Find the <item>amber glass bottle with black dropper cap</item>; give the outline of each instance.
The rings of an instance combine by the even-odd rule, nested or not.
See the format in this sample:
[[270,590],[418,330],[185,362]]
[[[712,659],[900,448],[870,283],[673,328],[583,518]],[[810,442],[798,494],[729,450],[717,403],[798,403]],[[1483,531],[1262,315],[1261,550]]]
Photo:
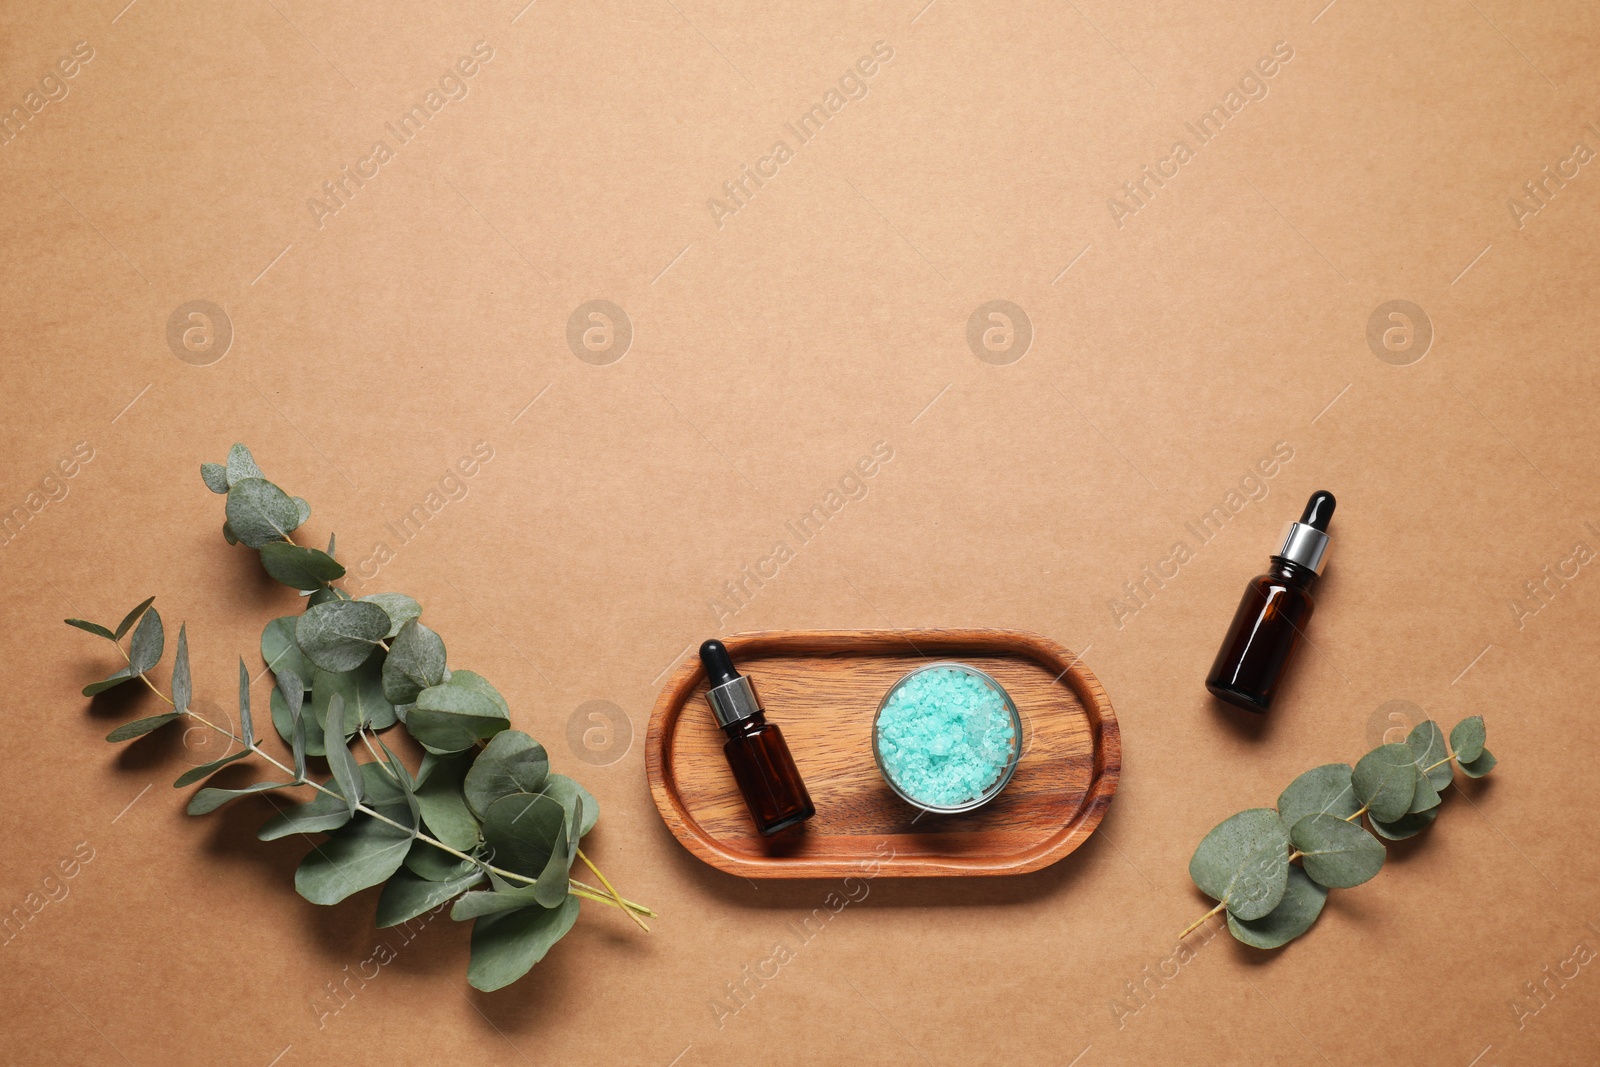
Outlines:
[[707,698],[726,738],[723,750],[751,815],[761,835],[770,836],[812,817],[816,811],[779,727],[767,721],[750,679],[738,673],[723,642],[713,639],[704,642],[698,650],[710,683]]
[[1331,493],[1321,490],[1312,494],[1299,521],[1287,523],[1277,551],[1271,558],[1269,571],[1250,581],[1205,683],[1210,693],[1231,704],[1260,714],[1269,710],[1282,675],[1315,608],[1310,590],[1323,569],[1329,542],[1327,529],[1337,501]]

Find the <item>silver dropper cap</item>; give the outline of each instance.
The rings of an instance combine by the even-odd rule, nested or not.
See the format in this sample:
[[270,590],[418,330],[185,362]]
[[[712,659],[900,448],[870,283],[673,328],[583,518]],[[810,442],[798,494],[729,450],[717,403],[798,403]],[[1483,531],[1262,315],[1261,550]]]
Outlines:
[[1333,494],[1325,490],[1317,490],[1310,498],[1300,520],[1286,523],[1275,557],[1309,569],[1318,576],[1322,573],[1330,540],[1326,530],[1336,505]]
[[707,691],[707,698],[720,728],[725,727],[752,717],[763,712],[755,691],[748,677],[740,675]]

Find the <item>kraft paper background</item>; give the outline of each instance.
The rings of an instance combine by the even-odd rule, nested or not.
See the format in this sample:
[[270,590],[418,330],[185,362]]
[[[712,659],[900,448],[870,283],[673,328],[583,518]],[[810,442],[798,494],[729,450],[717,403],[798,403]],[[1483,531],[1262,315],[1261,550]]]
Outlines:
[[[95,0],[0,11],[0,323],[4,357],[0,679],[0,915],[17,916],[0,946],[0,1061],[20,1064],[609,1063],[1588,1064],[1600,1053],[1600,863],[1594,847],[1600,560],[1595,302],[1600,201],[1600,13],[1590,4],[1490,0],[1170,3],[502,2],[440,4]],[[222,506],[197,475],[237,440],[315,510],[307,531],[337,537],[355,589],[415,594],[459,663],[495,681],[525,728],[602,801],[591,851],[620,889],[662,913],[651,935],[596,907],[529,978],[492,996],[466,987],[467,930],[441,916],[410,939],[372,927],[373,893],[320,909],[292,891],[301,843],[255,841],[266,800],[191,819],[171,779],[219,753],[195,735],[108,746],[102,735],[156,704],[130,687],[90,703],[78,688],[120,665],[108,646],[60,624],[68,615],[110,621],[153,593],[172,636],[187,622],[201,701],[230,709],[238,655],[257,673],[260,626],[301,604],[220,536]],[[1021,878],[871,883],[808,939],[801,924],[839,885],[744,882],[698,863],[662,827],[643,780],[643,732],[662,679],[704,637],[760,628],[943,626],[1034,629],[1082,653],[1113,699],[1125,743],[1121,790],[1095,837],[1056,867]],[[1451,723],[1482,713],[1500,769],[1450,791],[1438,822],[1364,887],[1335,893],[1310,934],[1274,955],[1179,931],[1210,905],[1187,880],[1188,855],[1208,828],[1322,762],[1350,760],[1426,715]],[[1313,488],[1340,498],[1316,615],[1278,709],[1261,721],[1221,709],[1200,685],[1241,590]],[[820,506],[829,521],[804,544],[785,525]]]

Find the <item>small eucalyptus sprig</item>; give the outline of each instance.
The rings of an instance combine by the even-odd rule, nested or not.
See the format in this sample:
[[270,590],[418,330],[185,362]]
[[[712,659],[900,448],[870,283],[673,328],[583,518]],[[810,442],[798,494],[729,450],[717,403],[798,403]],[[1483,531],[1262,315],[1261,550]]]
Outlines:
[[[201,465],[206,487],[227,497],[224,538],[258,550],[266,572],[307,599],[303,614],[273,619],[261,633],[261,654],[277,680],[271,698],[271,721],[289,751],[288,764],[263,748],[252,721],[249,669],[239,660],[239,733],[195,711],[186,627],[180,627],[167,695],[148,676],[164,653],[164,626],[149,597],[113,628],[74,618],[66,623],[111,642],[126,665],[82,690],[89,697],[137,678],[172,709],[119,726],[106,740],[129,741],[183,719],[215,732],[241,748],[182,774],[174,786],[189,786],[238,761],[255,756],[286,777],[237,788],[202,787],[188,802],[189,814],[208,813],[239,797],[280,789],[308,787],[316,796],[270,818],[257,833],[261,840],[324,833],[295,872],[296,891],[314,903],[330,905],[383,882],[377,905],[377,926],[401,924],[453,901],[452,919],[474,920],[468,978],[480,990],[496,990],[523,976],[573,926],[581,899],[618,908],[642,928],[655,911],[622,897],[578,845],[599,817],[597,800],[575,780],[550,772],[546,750],[525,733],[510,729],[508,704],[488,681],[468,670],[447,668],[444,641],[420,621],[419,602],[398,592],[354,598],[336,584],[345,574],[330,536],[327,552],[295,543],[292,535],[310,517],[310,505],[265,479],[245,445],[235,444],[226,463]],[[426,751],[419,767],[411,771],[379,735],[397,724]],[[308,774],[308,757],[325,757],[331,776],[320,782]],[[571,877],[574,860],[581,860],[601,884],[597,887]],[[362,762],[350,746],[358,740],[370,759]]]
[[[1226,911],[1228,930],[1239,941],[1260,949],[1278,948],[1309,929],[1321,913],[1329,888],[1352,888],[1376,876],[1386,860],[1386,849],[1379,839],[1402,840],[1419,834],[1439,815],[1442,791],[1453,783],[1453,763],[1472,779],[1487,775],[1497,762],[1485,747],[1485,726],[1480,716],[1460,721],[1450,733],[1448,750],[1442,728],[1428,719],[1409,732],[1405,742],[1380,745],[1355,764],[1327,764],[1302,773],[1279,797],[1276,808],[1248,809],[1225,820],[1206,835],[1190,860],[1190,875],[1197,886],[1219,904],[1179,934],[1181,940],[1219,912]],[[1373,833],[1360,826],[1364,815]]]

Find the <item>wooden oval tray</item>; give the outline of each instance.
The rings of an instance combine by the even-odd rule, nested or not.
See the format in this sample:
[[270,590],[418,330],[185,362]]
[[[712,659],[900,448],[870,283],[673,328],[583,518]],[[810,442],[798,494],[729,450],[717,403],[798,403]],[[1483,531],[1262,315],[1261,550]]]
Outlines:
[[[722,871],[753,878],[838,877],[874,873],[891,876],[1005,875],[1034,871],[1055,862],[1077,848],[1097,827],[1116,789],[1120,770],[1120,733],[1111,705],[1095,676],[1064,647],[1035,633],[996,629],[760,631],[725,639],[739,670],[751,677],[770,720],[781,727],[818,812],[801,827],[764,840],[756,831],[722,752],[723,737],[705,700],[706,676],[696,655],[678,667],[663,689],[652,714],[646,741],[646,769],[652,795],[665,824],[690,852]],[[899,799],[881,778],[871,751],[871,725],[880,700],[894,681],[916,666],[945,658],[968,663],[992,675],[1012,696],[1022,715],[1024,751],[1013,779],[999,796],[977,811],[956,815],[925,814]]]

